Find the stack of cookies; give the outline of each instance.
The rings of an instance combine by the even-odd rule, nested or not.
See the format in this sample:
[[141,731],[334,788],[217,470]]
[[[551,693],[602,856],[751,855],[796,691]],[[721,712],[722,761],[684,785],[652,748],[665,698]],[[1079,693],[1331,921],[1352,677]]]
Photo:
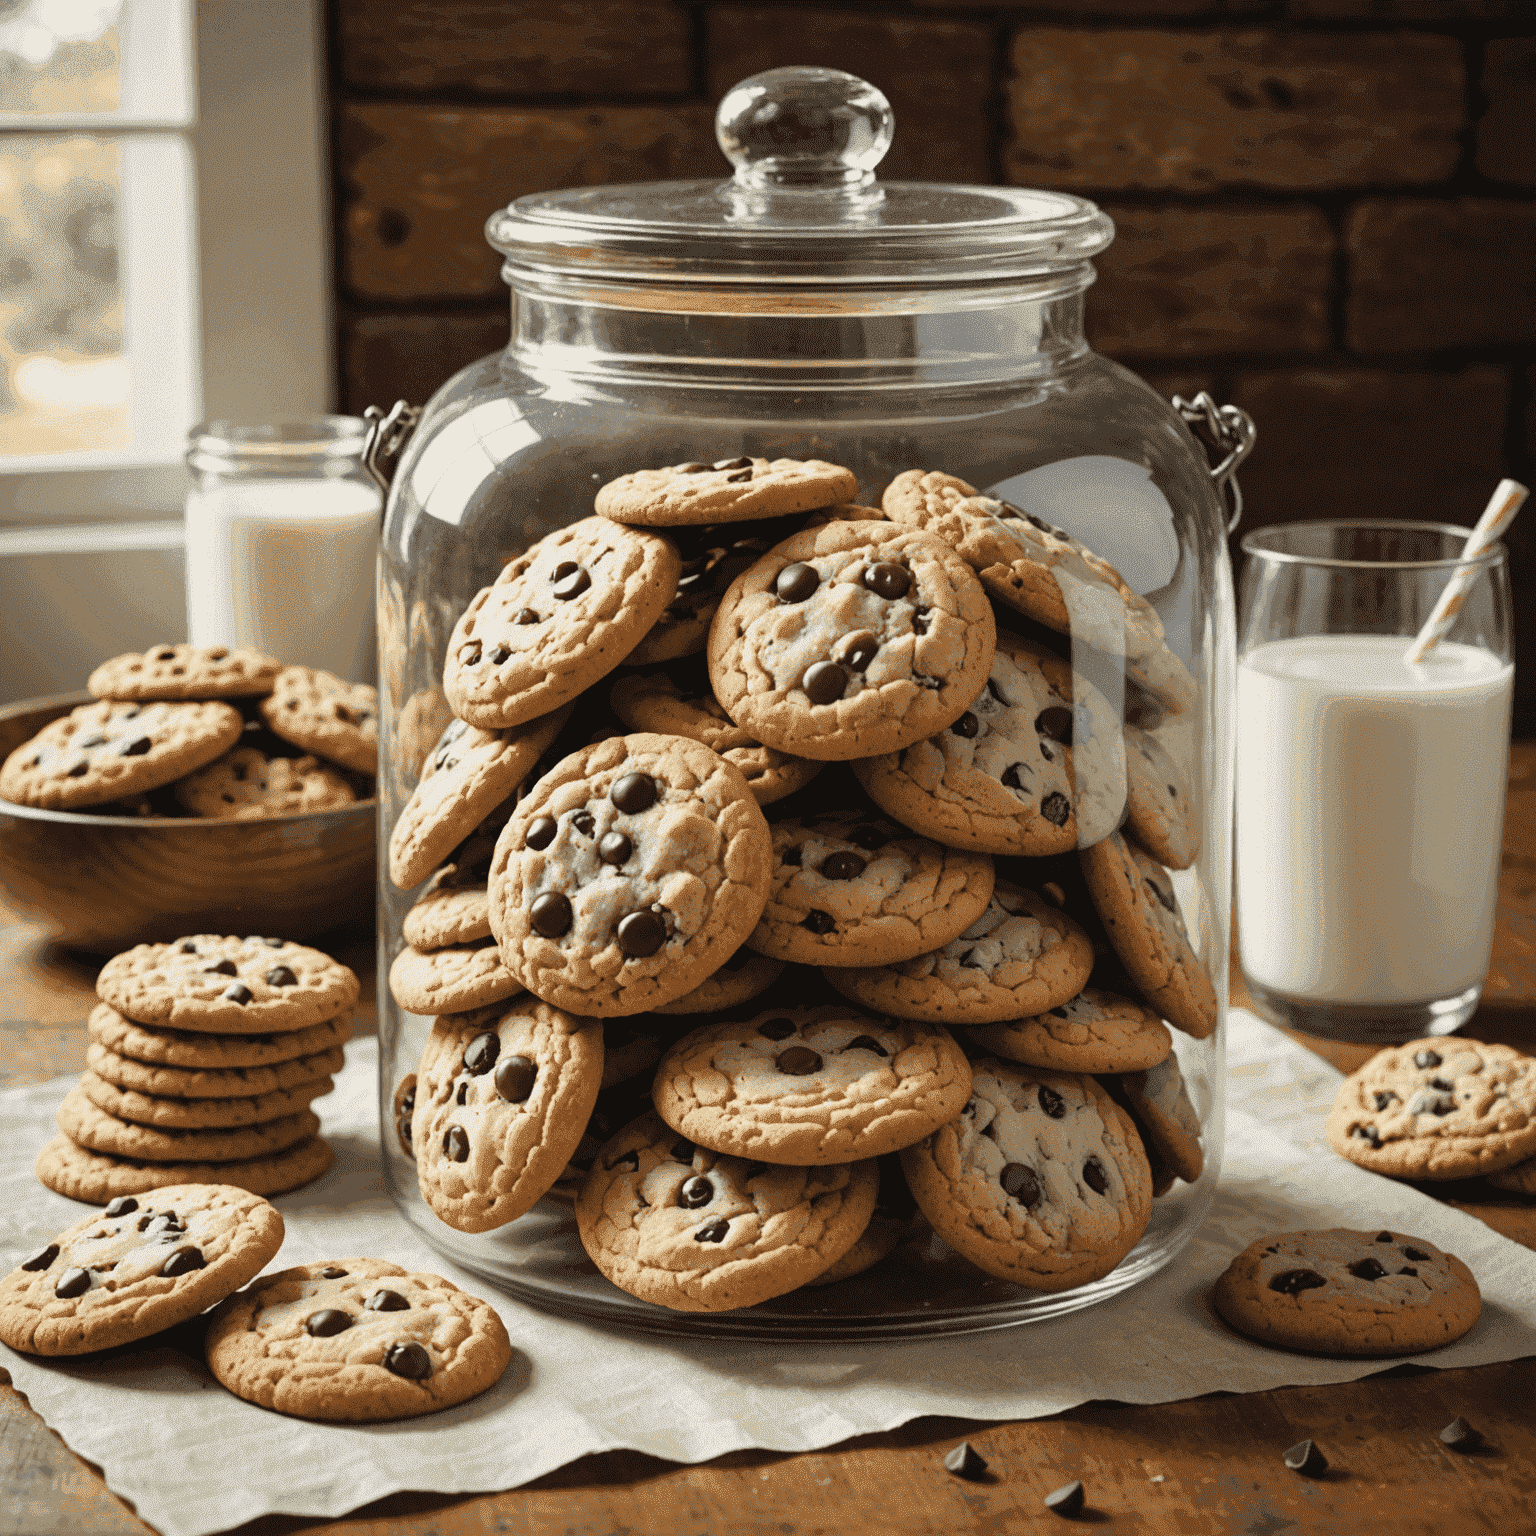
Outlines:
[[454,711],[390,837],[392,880],[419,894],[389,981],[401,1007],[437,1017],[416,1074],[396,1085],[396,1129],[433,1211],[462,1232],[500,1227],[552,1190],[573,1196],[584,1245],[603,1273],[631,1293],[682,1310],[736,1308],[872,1266],[909,1232],[914,1210],[982,1270],[1036,1290],[1060,1290],[1108,1274],[1141,1237],[1154,1195],[1201,1174],[1201,1136],[1166,1026],[1203,1040],[1217,1025],[1215,988],[1189,939],[1171,871],[1191,868],[1201,817],[1184,756],[1200,691],[1150,608],[1105,561],[1061,530],[948,474],[911,469],[864,507],[852,472],[821,461],[739,457],[631,473],[600,490],[594,515],[544,539],[506,566],[461,615],[448,646],[441,691]]
[[306,666],[289,666],[251,649],[165,644],[105,661],[87,683],[97,702],[75,708],[14,750],[0,768],[0,799],[45,809],[134,816],[258,819],[337,808],[372,798],[377,756],[376,690]]
[[333,1158],[310,1104],[331,1090],[333,1073],[341,1067],[359,982],[351,970],[316,950],[278,938],[196,935],[167,944],[144,944],[108,960],[97,980],[100,1003],[89,1018],[88,1069],[56,1113],[60,1135],[42,1149],[35,1164],[39,1181],[66,1196],[98,1204],[175,1184],[223,1184],[265,1196],[295,1189],[324,1173]]

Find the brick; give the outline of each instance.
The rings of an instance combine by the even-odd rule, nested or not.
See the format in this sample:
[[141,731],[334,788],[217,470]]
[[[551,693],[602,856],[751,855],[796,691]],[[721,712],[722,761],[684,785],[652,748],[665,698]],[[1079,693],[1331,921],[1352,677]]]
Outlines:
[[1429,200],[1367,199],[1351,210],[1345,224],[1350,273],[1346,331],[1349,348],[1360,353],[1426,352],[1447,349],[1529,345],[1536,342],[1536,205],[1487,199]]
[[1354,35],[1229,31],[1183,32],[1042,28],[1023,31],[1012,40],[1007,98],[1010,137],[1004,149],[1004,172],[1015,182],[1071,189],[1146,189],[1204,193],[1227,185],[1299,190],[1439,181],[1454,171],[1461,153],[1457,136],[1465,124],[1461,46],[1452,38],[1415,33]]
[[1529,20],[1531,0],[1288,0],[1287,14],[1295,19],[1388,22],[1439,22],[1517,20]]
[[1482,85],[1489,106],[1477,125],[1476,166],[1483,174],[1492,180],[1536,187],[1536,38],[1508,38],[1491,40],[1487,45]]
[[797,9],[722,7],[708,11],[708,74],[711,99],[716,101],[742,78],[786,63],[786,47],[795,63],[842,69],[872,83],[887,95],[895,112],[894,145],[877,171],[885,179],[992,182],[988,121],[993,45],[990,29],[970,22],[888,16],[869,12],[839,14]]
[[1286,204],[1270,208],[1108,207],[1117,224],[1117,239],[1097,261],[1101,279],[1087,296],[1088,333],[1095,346],[1112,356],[1160,358],[1319,353],[1330,346],[1328,310],[1333,256],[1333,233],[1322,214],[1306,205]]
[[505,306],[497,312],[482,314],[375,314],[344,317],[341,327],[341,409],[359,415],[368,404],[387,408],[400,397],[421,406],[444,381],[473,361],[506,346],[510,315]]
[[1233,401],[1252,415],[1258,427],[1257,445],[1239,477],[1245,496],[1244,528],[1335,515],[1474,523],[1503,470],[1504,435],[1510,385],[1505,368],[1478,365],[1455,373],[1405,372],[1356,368],[1241,371],[1233,379]]
[[691,23],[684,9],[670,0],[340,0],[336,33],[345,84],[384,91],[451,91],[511,97],[569,94],[586,96],[687,94],[691,85]]
[[343,197],[342,229],[344,281],[356,296],[381,299],[491,298],[501,295],[500,258],[484,240],[483,223],[493,211],[525,193],[578,185],[712,175],[722,167],[706,106],[512,109],[352,103],[341,114],[337,161]]

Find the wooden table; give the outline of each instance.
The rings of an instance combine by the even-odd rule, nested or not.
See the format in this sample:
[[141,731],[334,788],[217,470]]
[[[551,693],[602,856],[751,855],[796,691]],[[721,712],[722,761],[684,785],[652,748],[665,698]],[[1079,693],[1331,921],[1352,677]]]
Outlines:
[[[834,1532],[885,1536],[1059,1528],[1040,1502],[1047,1492],[1077,1477],[1087,1485],[1089,1509],[1080,1522],[1111,1531],[1185,1536],[1327,1531],[1402,1536],[1536,1532],[1536,1360],[1466,1369],[1403,1366],[1348,1384],[1208,1398],[1144,1407],[1097,1401],[1047,1419],[997,1424],[924,1417],[893,1431],[798,1456],[745,1451],[687,1468],[628,1451],[587,1457],[515,1491],[475,1496],[394,1495],[336,1522],[270,1516],[241,1528],[242,1535],[471,1536],[502,1531],[587,1536]],[[33,932],[14,924],[0,933],[0,1086],[82,1070],[95,965],[44,947]],[[0,1530],[38,1536],[146,1532],[150,1529],[5,1386],[0,1386]],[[1536,1053],[1536,742],[1513,750],[1494,953],[1482,1008],[1465,1033]],[[1536,1203],[1470,1182],[1437,1192],[1535,1250]],[[1282,1466],[1282,1450],[1305,1437],[1315,1439],[1332,1463],[1325,1480],[1305,1481]],[[939,1458],[963,1437],[991,1464],[990,1481],[968,1484],[943,1472]],[[344,935],[337,952],[366,979],[359,1028],[369,1029],[373,1015],[371,936]],[[1440,1445],[1437,1432],[1459,1414],[1483,1431],[1488,1445],[1475,1455],[1454,1456]],[[1353,1070],[1371,1051],[1295,1037],[1342,1069]]]

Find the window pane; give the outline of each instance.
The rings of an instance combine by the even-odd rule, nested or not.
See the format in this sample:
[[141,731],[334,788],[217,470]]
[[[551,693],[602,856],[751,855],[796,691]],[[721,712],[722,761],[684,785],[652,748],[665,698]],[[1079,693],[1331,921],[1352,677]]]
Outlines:
[[119,271],[119,210],[122,146],[115,140],[85,135],[9,135],[0,140],[0,455],[39,455],[124,448],[131,443],[130,374],[123,343],[123,296]]
[[114,113],[120,108],[120,16],[123,0],[0,0],[0,111],[49,114]]

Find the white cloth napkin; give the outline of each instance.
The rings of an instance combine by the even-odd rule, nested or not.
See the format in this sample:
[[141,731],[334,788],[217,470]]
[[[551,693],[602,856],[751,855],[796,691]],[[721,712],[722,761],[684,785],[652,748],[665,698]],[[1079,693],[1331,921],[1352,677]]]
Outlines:
[[[1314,1227],[1385,1227],[1425,1237],[1469,1263],[1485,1296],[1482,1320],[1463,1341],[1420,1359],[1429,1366],[1465,1366],[1536,1355],[1536,1265],[1530,1252],[1461,1212],[1346,1162],[1326,1148],[1321,1129],[1339,1074],[1249,1014],[1230,1012],[1227,1142],[1218,1196],[1200,1233],[1173,1263],[1144,1284],[1092,1309],[1005,1332],[891,1344],[760,1344],[665,1341],[632,1337],[530,1311],[434,1254],[393,1208],[378,1171],[374,1040],[352,1041],[335,1093],[317,1105],[338,1155],[335,1170],[311,1189],[279,1199],[288,1234],[274,1266],[368,1254],[444,1275],[496,1304],[514,1343],[514,1362],[500,1384],[477,1400],[428,1418],[360,1428],[315,1425],[269,1413],[227,1394],[185,1350],[149,1343],[102,1360],[40,1361],[0,1348],[0,1359],[37,1412],[165,1536],[203,1536],[272,1512],[332,1517],[400,1489],[448,1493],[513,1488],[588,1453],[626,1447],[681,1462],[699,1462],[739,1448],[808,1451],[931,1413],[986,1420],[1044,1417],[1094,1398],[1156,1404],[1203,1394],[1351,1380],[1393,1362],[1319,1359],[1267,1349],[1227,1332],[1210,1312],[1205,1292],[1235,1252],[1266,1232]],[[42,1189],[31,1175],[34,1152],[53,1132],[52,1114],[73,1078],[0,1094],[0,1242],[8,1265],[79,1219],[82,1207]]]

